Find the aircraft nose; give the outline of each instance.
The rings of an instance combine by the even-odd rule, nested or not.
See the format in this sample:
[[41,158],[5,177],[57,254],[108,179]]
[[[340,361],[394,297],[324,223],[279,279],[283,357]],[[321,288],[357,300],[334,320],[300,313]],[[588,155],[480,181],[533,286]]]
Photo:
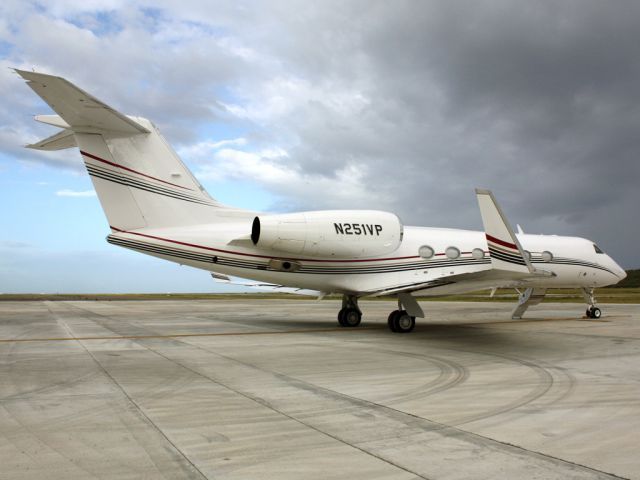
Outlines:
[[620,280],[626,279],[627,275],[626,271],[622,269],[622,268],[618,266],[619,271],[618,275],[620,278]]
[[621,267],[612,259],[611,258],[612,265],[613,263],[615,275],[619,278],[619,281],[621,281],[628,276],[625,270]]

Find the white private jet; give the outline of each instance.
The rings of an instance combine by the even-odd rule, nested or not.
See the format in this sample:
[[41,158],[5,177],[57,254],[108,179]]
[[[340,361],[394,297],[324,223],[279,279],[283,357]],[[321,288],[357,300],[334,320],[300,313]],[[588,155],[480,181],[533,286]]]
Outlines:
[[230,276],[256,280],[249,285],[285,288],[301,293],[342,294],[342,306],[337,319],[342,327],[358,327],[362,316],[357,299],[367,296],[397,296],[399,308],[390,313],[387,324],[394,333],[412,332],[416,318],[425,316],[414,296],[457,294],[481,289],[514,288],[521,293],[512,317],[520,318],[528,307],[539,303],[549,288],[581,288],[588,306],[587,317],[600,318],[601,310],[596,306],[592,288],[614,284],[626,277],[625,271],[591,241],[574,237],[515,234],[490,191],[476,190],[485,232],[450,229],[405,226],[394,213],[366,210],[341,210],[275,214],[264,214],[228,207],[211,198],[159,132],[155,125],[145,118],[123,115],[63,78],[29,71],[15,70],[58,115],[37,115],[36,120],[62,129],[56,134],[27,147],[42,150],[55,150],[78,147],[111,228],[109,243],[181,264],[210,271],[216,280],[231,281]]

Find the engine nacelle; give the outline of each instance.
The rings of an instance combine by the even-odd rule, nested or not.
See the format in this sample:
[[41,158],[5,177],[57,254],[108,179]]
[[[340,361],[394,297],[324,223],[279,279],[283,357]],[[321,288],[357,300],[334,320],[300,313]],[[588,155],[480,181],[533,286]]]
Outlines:
[[288,254],[341,259],[350,258],[357,258],[389,254],[398,248],[402,240],[403,226],[397,216],[388,212],[365,210],[337,210],[335,211],[317,211],[255,217],[252,228],[251,239],[256,246]]

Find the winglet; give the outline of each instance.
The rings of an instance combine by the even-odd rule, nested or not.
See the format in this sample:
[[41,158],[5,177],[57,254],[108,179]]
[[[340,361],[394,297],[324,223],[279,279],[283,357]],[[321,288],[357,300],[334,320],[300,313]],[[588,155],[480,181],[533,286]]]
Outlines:
[[476,189],[477,197],[484,226],[485,234],[493,268],[508,271],[528,273],[537,273],[523,249],[491,191],[483,189]]

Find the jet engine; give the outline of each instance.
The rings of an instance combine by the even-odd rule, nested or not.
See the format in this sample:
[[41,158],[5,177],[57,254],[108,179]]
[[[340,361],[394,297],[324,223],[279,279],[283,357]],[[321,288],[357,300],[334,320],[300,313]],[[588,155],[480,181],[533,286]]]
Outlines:
[[276,215],[256,216],[252,224],[251,241],[258,247],[288,254],[339,259],[357,258],[389,254],[398,248],[402,240],[403,226],[398,217],[388,212],[364,210],[338,210],[336,211],[318,211]]
[[269,215],[259,216],[254,219],[251,231],[251,241],[258,247],[288,254],[341,259],[350,258],[372,257],[389,254],[398,248],[402,240],[403,226],[398,217],[392,213],[369,210],[327,210],[323,211],[292,213],[280,215]]

